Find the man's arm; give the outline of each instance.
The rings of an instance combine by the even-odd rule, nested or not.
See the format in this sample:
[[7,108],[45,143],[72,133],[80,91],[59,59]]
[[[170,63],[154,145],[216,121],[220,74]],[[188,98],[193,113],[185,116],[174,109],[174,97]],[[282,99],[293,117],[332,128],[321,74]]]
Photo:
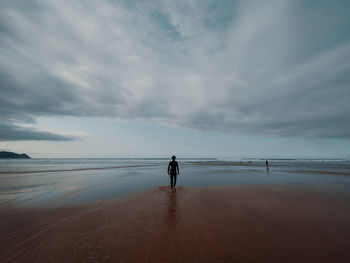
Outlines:
[[177,170],[177,174],[179,174],[179,167],[177,162],[176,164]]
[[167,171],[169,175],[170,171],[169,168],[170,170],[170,162],[169,162]]

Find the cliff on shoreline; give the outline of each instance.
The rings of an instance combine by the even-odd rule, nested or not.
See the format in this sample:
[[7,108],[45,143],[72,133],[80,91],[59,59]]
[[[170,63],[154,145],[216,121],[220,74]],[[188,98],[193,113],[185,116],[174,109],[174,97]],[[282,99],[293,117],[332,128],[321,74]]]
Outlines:
[[31,159],[31,157],[24,153],[23,154],[19,154],[12,152],[4,151],[0,151],[0,159]]

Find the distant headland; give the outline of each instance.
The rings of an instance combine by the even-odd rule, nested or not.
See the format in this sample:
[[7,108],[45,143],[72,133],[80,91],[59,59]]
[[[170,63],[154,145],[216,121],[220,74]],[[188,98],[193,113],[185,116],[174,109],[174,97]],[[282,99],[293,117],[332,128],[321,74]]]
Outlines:
[[24,154],[19,154],[12,152],[4,151],[0,151],[0,159],[31,159],[31,157],[26,154],[22,153]]

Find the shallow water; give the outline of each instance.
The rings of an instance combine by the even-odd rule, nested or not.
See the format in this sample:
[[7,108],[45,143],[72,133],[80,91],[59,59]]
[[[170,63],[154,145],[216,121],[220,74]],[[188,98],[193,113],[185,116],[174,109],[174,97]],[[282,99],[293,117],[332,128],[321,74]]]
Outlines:
[[[169,159],[138,159],[41,159],[19,160],[0,160],[0,206],[28,206],[51,207],[87,203],[122,196],[141,191],[145,191],[161,185],[169,185],[169,179],[166,171]],[[178,178],[178,185],[189,187],[195,187],[252,184],[287,184],[294,187],[329,189],[335,190],[340,193],[347,192],[350,186],[350,162],[338,160],[278,160],[270,161],[270,169],[266,169],[264,161],[256,160],[229,161],[202,159],[179,159],[180,171]]]

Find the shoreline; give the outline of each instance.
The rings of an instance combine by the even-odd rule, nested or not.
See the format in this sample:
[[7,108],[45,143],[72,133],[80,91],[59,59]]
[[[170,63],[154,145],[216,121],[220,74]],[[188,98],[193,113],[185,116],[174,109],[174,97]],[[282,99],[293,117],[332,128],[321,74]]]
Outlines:
[[348,226],[350,219],[349,199],[339,194],[318,189],[313,190],[283,185],[246,185],[242,186],[220,186],[189,189],[179,186],[177,193],[171,193],[167,186],[161,186],[148,191],[130,195],[126,197],[93,203],[89,205],[69,206],[52,209],[1,209],[0,214],[3,220],[0,230],[0,250],[5,252],[0,257],[1,262],[85,262],[94,260],[100,262],[261,262],[344,262],[350,259],[350,253],[347,249],[350,233]]

